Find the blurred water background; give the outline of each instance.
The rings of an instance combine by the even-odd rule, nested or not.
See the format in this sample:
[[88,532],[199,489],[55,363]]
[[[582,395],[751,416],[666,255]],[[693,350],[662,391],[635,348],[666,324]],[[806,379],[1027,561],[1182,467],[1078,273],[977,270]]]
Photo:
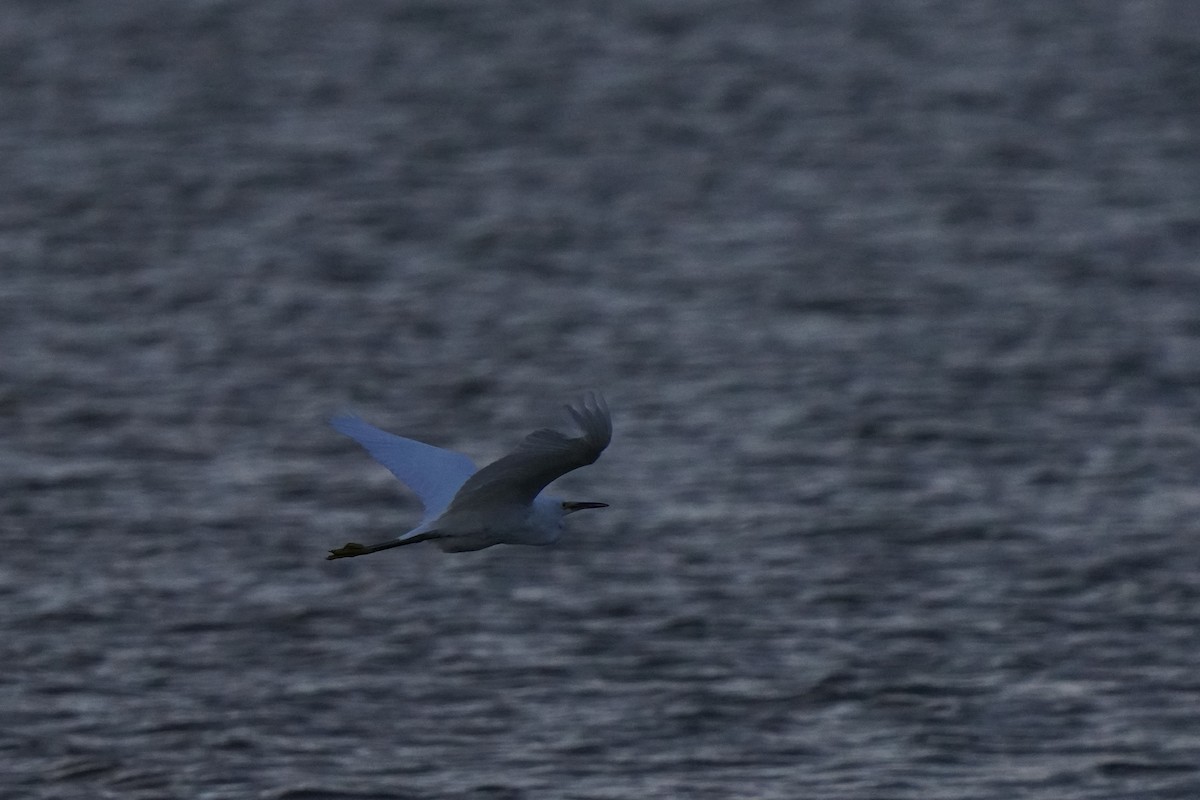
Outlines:
[[[7,2],[0,6],[0,712],[0,795],[13,798],[956,798],[1200,798],[1200,522],[1200,8],[1183,0],[1099,3],[870,1],[392,2]],[[447,556],[424,546],[327,563],[327,548],[399,533],[419,515],[410,494],[325,421],[347,407],[386,428],[489,460],[537,426],[563,422],[558,406],[590,388],[605,392],[617,418],[614,444],[597,464],[559,482],[563,494],[612,505],[575,518],[559,545]]]

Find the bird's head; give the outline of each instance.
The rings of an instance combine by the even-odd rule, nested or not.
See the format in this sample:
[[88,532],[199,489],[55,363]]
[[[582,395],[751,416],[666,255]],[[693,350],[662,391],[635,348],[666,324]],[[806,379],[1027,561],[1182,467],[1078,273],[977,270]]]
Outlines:
[[581,510],[607,507],[608,504],[600,502],[568,501],[561,501],[560,505],[564,516]]

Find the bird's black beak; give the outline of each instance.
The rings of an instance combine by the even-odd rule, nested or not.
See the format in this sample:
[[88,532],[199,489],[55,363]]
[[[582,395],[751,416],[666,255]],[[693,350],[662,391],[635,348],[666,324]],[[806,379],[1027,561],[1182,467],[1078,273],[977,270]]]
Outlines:
[[565,513],[572,513],[581,510],[607,507],[609,504],[598,502],[568,501],[563,501],[562,506]]

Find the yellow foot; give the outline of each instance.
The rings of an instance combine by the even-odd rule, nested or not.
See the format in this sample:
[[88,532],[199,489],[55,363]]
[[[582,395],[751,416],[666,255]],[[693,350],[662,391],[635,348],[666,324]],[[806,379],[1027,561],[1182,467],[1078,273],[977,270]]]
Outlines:
[[350,542],[340,548],[334,549],[330,551],[330,555],[327,556],[327,560],[332,560],[340,558],[358,556],[372,551],[362,544]]

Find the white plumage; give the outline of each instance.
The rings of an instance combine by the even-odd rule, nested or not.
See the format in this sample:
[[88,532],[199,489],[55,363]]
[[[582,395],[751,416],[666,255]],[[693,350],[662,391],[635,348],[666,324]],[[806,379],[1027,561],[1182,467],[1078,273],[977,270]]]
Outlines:
[[562,535],[566,515],[582,509],[605,507],[607,503],[568,501],[540,494],[545,487],[566,472],[594,463],[611,441],[611,415],[602,396],[591,394],[575,405],[565,407],[584,435],[572,438],[552,429],[539,429],[526,436],[513,452],[478,470],[470,458],[462,454],[385,432],[352,415],[336,416],[330,422],[335,429],[355,440],[417,495],[426,510],[420,524],[397,538],[373,545],[349,544],[330,551],[329,559],[359,556],[385,549],[432,540],[446,553],[476,550],[499,544],[545,545],[555,541]]

